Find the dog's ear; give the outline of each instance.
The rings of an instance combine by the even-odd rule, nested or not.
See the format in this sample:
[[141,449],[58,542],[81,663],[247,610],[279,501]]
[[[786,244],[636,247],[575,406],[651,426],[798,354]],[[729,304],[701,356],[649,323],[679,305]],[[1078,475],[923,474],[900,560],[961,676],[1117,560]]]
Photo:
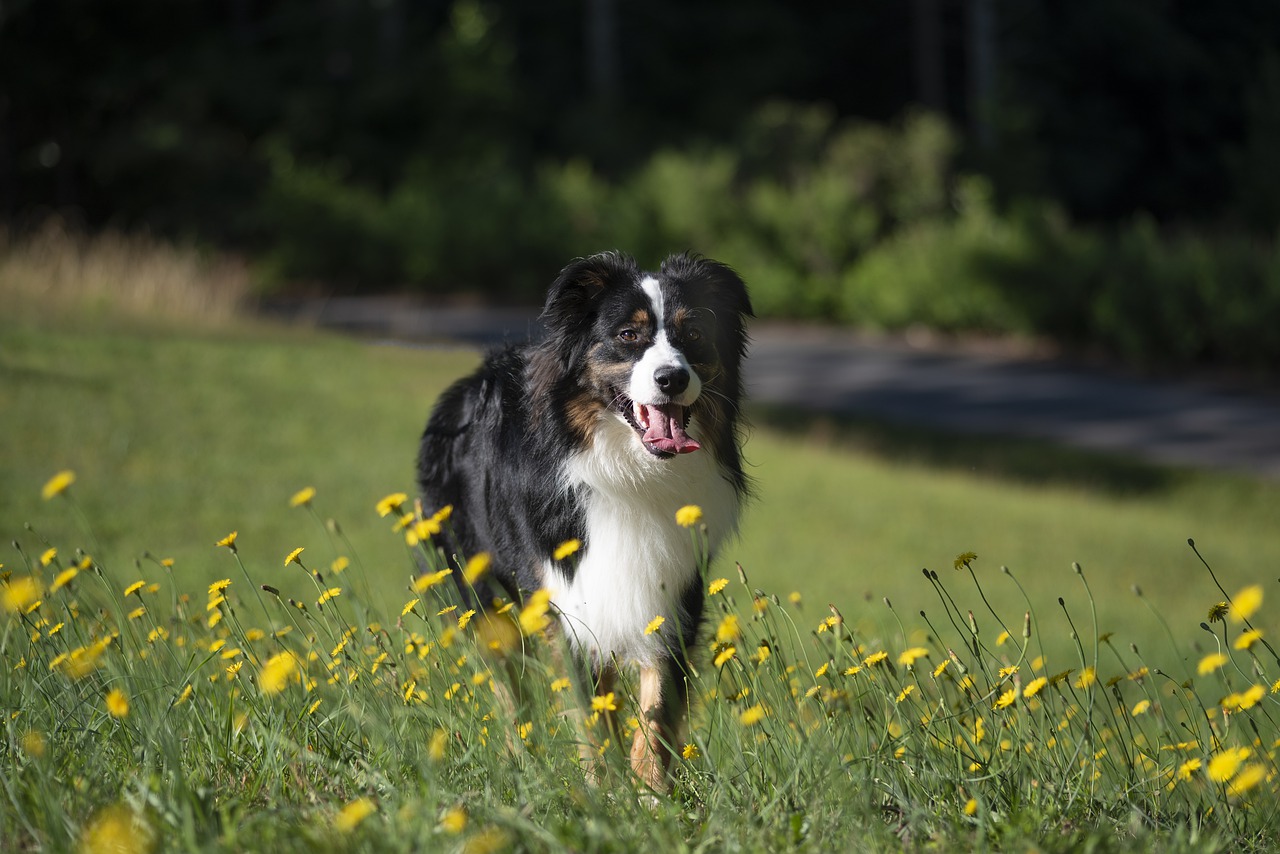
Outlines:
[[541,320],[550,335],[556,337],[580,332],[593,321],[599,299],[610,288],[620,282],[634,279],[639,273],[636,263],[628,256],[615,252],[607,252],[584,258],[577,259],[564,268],[549,289]]
[[741,277],[729,265],[690,253],[669,256],[663,263],[661,270],[663,276],[688,288],[696,295],[695,299],[715,313],[719,332],[724,343],[736,342],[739,357],[745,355],[746,336],[744,330],[746,319],[754,316],[746,286]]

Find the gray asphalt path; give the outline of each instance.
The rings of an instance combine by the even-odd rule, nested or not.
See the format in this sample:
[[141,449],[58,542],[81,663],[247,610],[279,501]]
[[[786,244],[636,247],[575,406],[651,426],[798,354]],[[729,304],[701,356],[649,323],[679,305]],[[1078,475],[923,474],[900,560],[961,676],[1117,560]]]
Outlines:
[[[909,346],[904,340],[876,338],[838,330],[759,323],[752,327],[753,344],[747,366],[748,391],[753,400],[811,411],[860,416],[947,431],[1042,438],[1081,448],[1122,454],[1157,463],[1234,470],[1269,478],[1280,478],[1280,394],[1254,388],[1247,392],[1202,380],[1149,379],[1057,361],[954,348]],[[338,299],[276,308],[278,312],[354,333],[399,341],[480,346],[525,339],[539,332],[535,309],[434,308],[397,299]]]

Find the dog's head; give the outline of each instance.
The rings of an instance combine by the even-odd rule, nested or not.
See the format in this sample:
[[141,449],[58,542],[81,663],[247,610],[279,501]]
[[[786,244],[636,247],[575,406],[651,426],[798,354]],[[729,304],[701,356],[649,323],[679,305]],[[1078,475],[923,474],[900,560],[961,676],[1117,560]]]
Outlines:
[[[720,433],[736,419],[741,392],[740,366],[746,350],[745,318],[753,315],[744,282],[725,264],[687,254],[670,256],[655,274],[642,271],[631,258],[616,252],[577,260],[564,269],[550,289],[542,318],[549,335],[542,354],[555,360],[560,377],[570,379],[576,392],[567,407],[575,429],[585,437],[602,416],[611,414],[628,424],[645,450],[663,460],[699,449],[698,429]],[[691,420],[701,426],[690,431]]]

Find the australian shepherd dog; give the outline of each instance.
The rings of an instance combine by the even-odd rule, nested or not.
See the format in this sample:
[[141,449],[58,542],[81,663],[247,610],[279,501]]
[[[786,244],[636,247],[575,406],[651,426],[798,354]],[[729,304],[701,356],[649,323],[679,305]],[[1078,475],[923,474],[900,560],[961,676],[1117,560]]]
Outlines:
[[[638,706],[644,720],[631,745],[631,764],[642,781],[663,791],[686,697],[687,664],[703,618],[704,588],[692,534],[675,523],[676,510],[689,504],[701,508],[709,554],[733,533],[750,485],[741,458],[742,361],[746,350],[745,320],[753,314],[743,280],[724,264],[688,254],[670,256],[656,273],[643,272],[628,255],[607,252],[569,263],[549,289],[541,319],[547,333],[542,341],[492,352],[476,372],[453,385],[439,399],[422,436],[417,474],[423,501],[430,507],[454,506],[451,548],[463,555],[489,552],[492,576],[515,602],[534,590],[547,589],[564,638],[597,694],[613,687],[620,666],[638,666]],[[557,561],[557,547],[576,538],[582,545],[577,552]],[[665,618],[657,631],[645,633],[658,616]]]

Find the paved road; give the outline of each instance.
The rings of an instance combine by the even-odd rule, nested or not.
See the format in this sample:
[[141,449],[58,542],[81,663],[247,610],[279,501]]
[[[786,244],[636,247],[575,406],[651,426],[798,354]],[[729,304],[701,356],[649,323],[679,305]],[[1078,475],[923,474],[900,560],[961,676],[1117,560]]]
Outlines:
[[[1151,380],[1054,361],[953,349],[913,347],[897,339],[878,339],[837,330],[760,323],[752,328],[753,344],[747,370],[748,391],[754,400],[817,411],[863,416],[944,430],[1044,438],[1080,448],[1119,453],[1159,463],[1237,470],[1280,479],[1280,394],[1240,391],[1202,381]],[[428,307],[399,300],[355,299],[291,306],[285,313],[307,318],[318,324],[385,339],[484,346],[527,337],[539,331],[534,309],[490,310]]]

